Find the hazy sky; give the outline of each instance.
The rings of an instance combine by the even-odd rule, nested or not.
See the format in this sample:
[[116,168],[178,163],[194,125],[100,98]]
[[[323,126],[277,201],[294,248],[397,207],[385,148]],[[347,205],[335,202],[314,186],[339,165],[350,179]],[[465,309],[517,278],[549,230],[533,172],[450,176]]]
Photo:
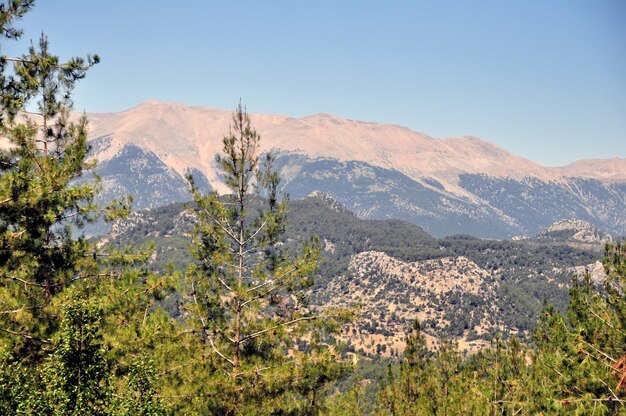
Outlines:
[[22,45],[3,41],[2,53],[12,55],[23,51],[25,43],[43,31],[48,35],[52,51],[65,57],[95,52],[103,59],[77,88],[76,109],[92,112],[125,110],[150,98],[231,109],[241,97],[251,113],[277,113],[296,116],[325,112],[348,118],[404,125],[435,137],[475,135],[498,144],[515,153],[547,165],[562,165],[581,158],[626,157],[626,1],[617,0],[382,1],[256,1],[40,0],[20,24],[26,31]]

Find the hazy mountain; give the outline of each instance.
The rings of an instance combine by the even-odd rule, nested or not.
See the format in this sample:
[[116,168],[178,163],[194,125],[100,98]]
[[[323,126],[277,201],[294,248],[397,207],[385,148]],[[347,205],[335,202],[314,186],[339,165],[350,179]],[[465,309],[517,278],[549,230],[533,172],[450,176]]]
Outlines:
[[[252,115],[253,124],[262,136],[260,152],[273,149],[279,153],[278,165],[284,180],[285,190],[295,197],[303,197],[316,190],[329,194],[362,218],[398,218],[414,222],[436,236],[465,233],[483,237],[507,237],[520,234],[534,235],[557,220],[575,218],[587,221],[616,235],[626,234],[626,160],[582,161],[560,168],[548,168],[512,154],[500,147],[475,137],[436,138],[398,126],[342,119],[328,114],[317,114],[297,119],[278,115]],[[232,112],[224,110],[150,101],[123,112],[89,114],[94,157],[99,160],[104,189],[103,199],[128,193],[134,195],[138,209],[189,199],[183,175],[191,173],[205,189],[224,190],[215,169],[214,158],[221,148],[221,139],[228,130]]]
[[580,160],[556,169],[561,172],[564,176],[573,176],[591,178],[595,179],[626,180],[626,159],[622,158],[612,158],[608,159],[594,159]]

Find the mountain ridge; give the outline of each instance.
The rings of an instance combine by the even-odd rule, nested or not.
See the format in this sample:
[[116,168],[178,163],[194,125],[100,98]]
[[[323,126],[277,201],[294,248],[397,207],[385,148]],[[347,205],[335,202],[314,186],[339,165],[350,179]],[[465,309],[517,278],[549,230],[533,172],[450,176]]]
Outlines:
[[[325,192],[362,218],[396,218],[411,221],[437,236],[466,233],[481,237],[506,238],[518,235],[532,236],[556,220],[574,218],[589,221],[615,235],[626,235],[626,164],[620,159],[610,159],[607,167],[597,159],[588,166],[583,162],[558,168],[546,167],[511,153],[499,146],[473,136],[438,138],[400,126],[347,119],[324,113],[297,118],[281,115],[251,114],[252,125],[261,135],[258,152],[276,151],[277,167],[283,180],[282,189],[300,199],[314,191]],[[89,114],[92,157],[100,162],[98,172],[103,179],[102,201],[126,194],[134,194],[137,208],[153,207],[187,199],[188,189],[185,176],[190,173],[208,190],[228,191],[221,181],[214,155],[221,152],[223,135],[228,133],[233,114],[228,110],[150,101],[122,112]],[[581,176],[565,176],[568,172],[579,172]]]
[[[253,124],[262,137],[260,147],[262,151],[278,148],[294,152],[301,152],[313,157],[332,157],[341,161],[357,160],[364,161],[379,167],[396,169],[415,179],[425,176],[447,179],[454,185],[453,176],[459,173],[482,173],[498,177],[538,177],[544,180],[557,180],[561,176],[576,176],[585,160],[577,161],[565,166],[550,168],[511,153],[502,147],[483,139],[473,136],[435,138],[402,126],[341,118],[327,113],[319,113],[298,118],[281,115],[251,114]],[[150,148],[154,145],[159,145],[163,153],[176,152],[179,157],[190,162],[190,151],[195,152],[204,166],[193,166],[209,172],[212,155],[220,150],[222,136],[227,133],[232,112],[211,107],[189,106],[182,103],[169,103],[151,100],[124,111],[116,113],[89,113],[92,139],[110,135],[116,140],[138,142]],[[613,169],[610,179],[626,179],[626,158]],[[608,175],[603,171],[595,175],[587,168],[583,176],[604,180]],[[189,145],[171,149],[170,142]],[[176,162],[171,162],[175,169],[181,171]]]

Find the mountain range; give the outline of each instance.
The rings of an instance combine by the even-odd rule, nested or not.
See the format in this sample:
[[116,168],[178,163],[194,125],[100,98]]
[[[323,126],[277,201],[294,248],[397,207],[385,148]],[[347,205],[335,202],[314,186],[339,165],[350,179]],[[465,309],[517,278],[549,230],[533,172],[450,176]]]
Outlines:
[[[557,220],[570,219],[585,220],[614,235],[626,235],[626,159],[591,160],[579,161],[563,167],[549,168],[515,155],[492,143],[475,137],[437,138],[399,126],[344,119],[327,113],[298,118],[276,115],[251,115],[253,127],[262,135],[258,152],[275,151],[284,189],[294,198],[302,198],[317,190],[330,195],[361,218],[397,218],[417,224],[433,235],[471,234],[478,237],[505,238],[517,235],[534,235]],[[184,175],[192,174],[200,188],[225,191],[214,161],[222,146],[222,137],[228,133],[232,115],[231,111],[155,101],[148,101],[129,110],[117,113],[89,113],[92,157],[99,161],[98,172],[102,179],[104,200],[129,194],[134,196],[136,209],[150,208],[190,199]]]

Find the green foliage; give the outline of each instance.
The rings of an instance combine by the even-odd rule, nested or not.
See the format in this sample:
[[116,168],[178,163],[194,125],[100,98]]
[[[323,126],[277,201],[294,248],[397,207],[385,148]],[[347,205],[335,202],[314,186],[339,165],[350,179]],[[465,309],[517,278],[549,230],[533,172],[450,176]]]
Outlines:
[[533,368],[541,371],[536,377],[542,376],[544,390],[539,392],[543,397],[542,406],[557,408],[564,414],[571,412],[584,412],[593,407],[600,414],[608,414],[625,410],[626,390],[623,383],[624,369],[623,364],[626,353],[626,321],[624,313],[626,302],[624,295],[626,288],[626,275],[624,267],[626,252],[623,244],[618,243],[613,246],[607,246],[606,257],[604,262],[607,275],[603,288],[599,290],[588,274],[581,278],[575,277],[570,292],[570,302],[566,318],[558,316],[551,310],[546,311],[541,320],[535,339],[538,347]]
[[158,416],[167,414],[166,407],[162,400],[157,397],[157,391],[155,383],[156,379],[156,373],[154,364],[149,358],[143,357],[133,362],[129,370],[128,379],[128,384],[129,390],[128,397],[122,400],[120,414],[147,416]]
[[[84,162],[88,151],[86,118],[70,121],[71,94],[76,82],[84,77],[88,69],[99,61],[99,57],[73,58],[64,63],[49,52],[47,39],[43,34],[25,55],[15,58],[1,57],[3,98],[0,111],[0,134],[9,141],[10,146],[0,151],[0,294],[3,306],[0,323],[3,333],[12,335],[1,340],[6,348],[21,348],[35,355],[54,329],[54,325],[48,325],[54,318],[54,313],[50,306],[55,295],[73,283],[97,274],[96,249],[82,237],[75,237],[75,229],[95,220],[100,213],[94,202],[97,186],[77,180],[94,165]],[[14,18],[23,15],[31,6],[33,2],[13,1],[2,6],[2,24],[9,28]],[[12,29],[4,33],[5,37],[16,37],[20,32]]]
[[0,403],[2,414],[56,414],[79,415],[86,414],[103,415],[112,413],[113,394],[110,372],[110,363],[106,356],[106,350],[100,333],[101,311],[98,307],[81,300],[72,300],[63,309],[60,327],[49,347],[51,352],[45,357],[40,365],[34,365],[23,360],[19,356],[6,354],[2,358],[3,369],[0,376],[0,390],[3,394]]
[[626,279],[626,251],[620,243],[607,247],[605,266],[608,278],[601,289],[593,283],[588,275],[573,280],[567,316],[560,315],[551,307],[544,310],[534,335],[534,347],[524,345],[514,338],[504,342],[496,340],[492,347],[462,359],[453,344],[442,342],[435,353],[427,353],[417,324],[407,336],[407,347],[398,374],[391,373],[389,382],[380,395],[377,414],[410,414],[441,415],[448,414],[505,415],[524,414],[567,415],[571,414],[590,415],[626,414],[626,344],[624,318]]
[[113,394],[110,377],[110,364],[107,359],[102,336],[99,331],[103,312],[97,306],[81,300],[73,300],[65,308],[64,314],[59,331],[53,344],[53,352],[45,362],[43,370],[44,385],[46,389],[44,396],[45,403],[49,406],[51,414],[79,415],[87,414],[103,415],[112,413],[112,405]]
[[[0,414],[119,414],[124,402],[130,400],[131,392],[139,388],[149,395],[134,407],[147,409],[145,414],[155,414],[154,389],[146,389],[138,377],[150,378],[129,364],[129,355],[150,350],[149,340],[154,302],[167,290],[163,281],[136,268],[146,260],[148,253],[131,251],[126,248],[103,250],[81,234],[81,227],[103,216],[107,221],[128,214],[128,202],[113,202],[102,210],[94,202],[99,182],[89,183],[84,177],[95,165],[85,160],[89,151],[86,117],[75,118],[70,113],[72,92],[76,84],[99,59],[96,55],[63,61],[49,52],[47,37],[43,34],[24,55],[17,57],[0,57],[0,135],[10,143],[0,151],[0,390]],[[12,25],[32,7],[33,1],[14,0],[0,4],[0,38],[7,39],[18,38],[22,33]],[[130,325],[134,332],[132,347],[120,348],[118,342],[128,335]],[[120,315],[127,324],[120,325]],[[131,381],[123,382],[128,373]]]
[[[129,214],[129,201],[113,202],[103,210],[93,203],[99,186],[84,179],[94,166],[88,162],[87,119],[70,116],[72,90],[99,57],[73,58],[64,63],[50,53],[44,35],[21,57],[0,57],[0,133],[11,145],[0,152],[0,414],[132,415],[197,414],[358,414],[409,415],[626,414],[626,245],[619,243],[606,247],[606,282],[594,282],[589,275],[573,278],[566,315],[562,315],[566,301],[555,285],[530,283],[524,277],[538,262],[543,270],[593,260],[593,254],[556,244],[493,242],[460,236],[436,241],[418,228],[393,221],[361,221],[345,211],[330,215],[330,207],[312,203],[291,206],[301,220],[286,234],[287,199],[279,194],[279,176],[273,169],[273,154],[257,157],[259,138],[242,106],[238,107],[218,161],[229,195],[202,195],[190,180],[196,224],[192,249],[195,262],[184,275],[172,264],[156,275],[144,266],[153,247],[163,251],[183,245],[184,239],[162,239],[138,252],[124,242],[101,247],[81,235],[81,227],[101,217],[109,221]],[[320,248],[309,236],[321,230],[335,247],[322,271],[331,277],[346,270],[348,255],[376,248],[408,261],[463,254],[487,270],[501,270],[497,312],[523,330],[531,325],[512,310],[517,307],[538,314],[537,301],[548,294],[558,300],[557,308],[544,308],[529,346],[512,336],[470,356],[463,356],[454,342],[442,340],[430,351],[418,321],[407,332],[405,353],[399,363],[379,360],[361,361],[353,378],[343,379],[349,369],[342,345],[333,340],[343,322],[353,319],[351,311],[314,308],[305,295],[318,271]],[[448,314],[448,334],[462,333],[473,321],[463,316],[482,306],[480,299],[449,293],[441,297],[458,308]],[[31,0],[12,0],[0,4],[0,38],[4,41],[22,36],[14,24],[32,8]],[[379,353],[388,346],[378,343]]]
[[[323,388],[342,374],[345,368],[340,362],[340,355],[329,335],[338,330],[339,322],[349,316],[339,311],[327,311],[321,315],[308,308],[304,290],[313,283],[311,277],[316,269],[319,250],[313,242],[306,243],[297,254],[287,252],[281,239],[285,229],[286,200],[278,194],[279,176],[272,170],[273,156],[267,153],[261,166],[257,151],[259,136],[251,126],[249,116],[240,105],[234,115],[230,133],[223,140],[223,155],[216,158],[231,194],[220,196],[215,192],[203,196],[194,185],[193,178],[189,178],[195,203],[193,209],[198,219],[192,251],[198,263],[187,272],[189,296],[185,307],[188,323],[195,334],[212,373],[196,394],[205,395],[203,412],[215,414],[264,413],[304,414],[314,413],[319,409],[323,396]],[[307,352],[297,349],[294,342],[303,337],[308,340]]]

